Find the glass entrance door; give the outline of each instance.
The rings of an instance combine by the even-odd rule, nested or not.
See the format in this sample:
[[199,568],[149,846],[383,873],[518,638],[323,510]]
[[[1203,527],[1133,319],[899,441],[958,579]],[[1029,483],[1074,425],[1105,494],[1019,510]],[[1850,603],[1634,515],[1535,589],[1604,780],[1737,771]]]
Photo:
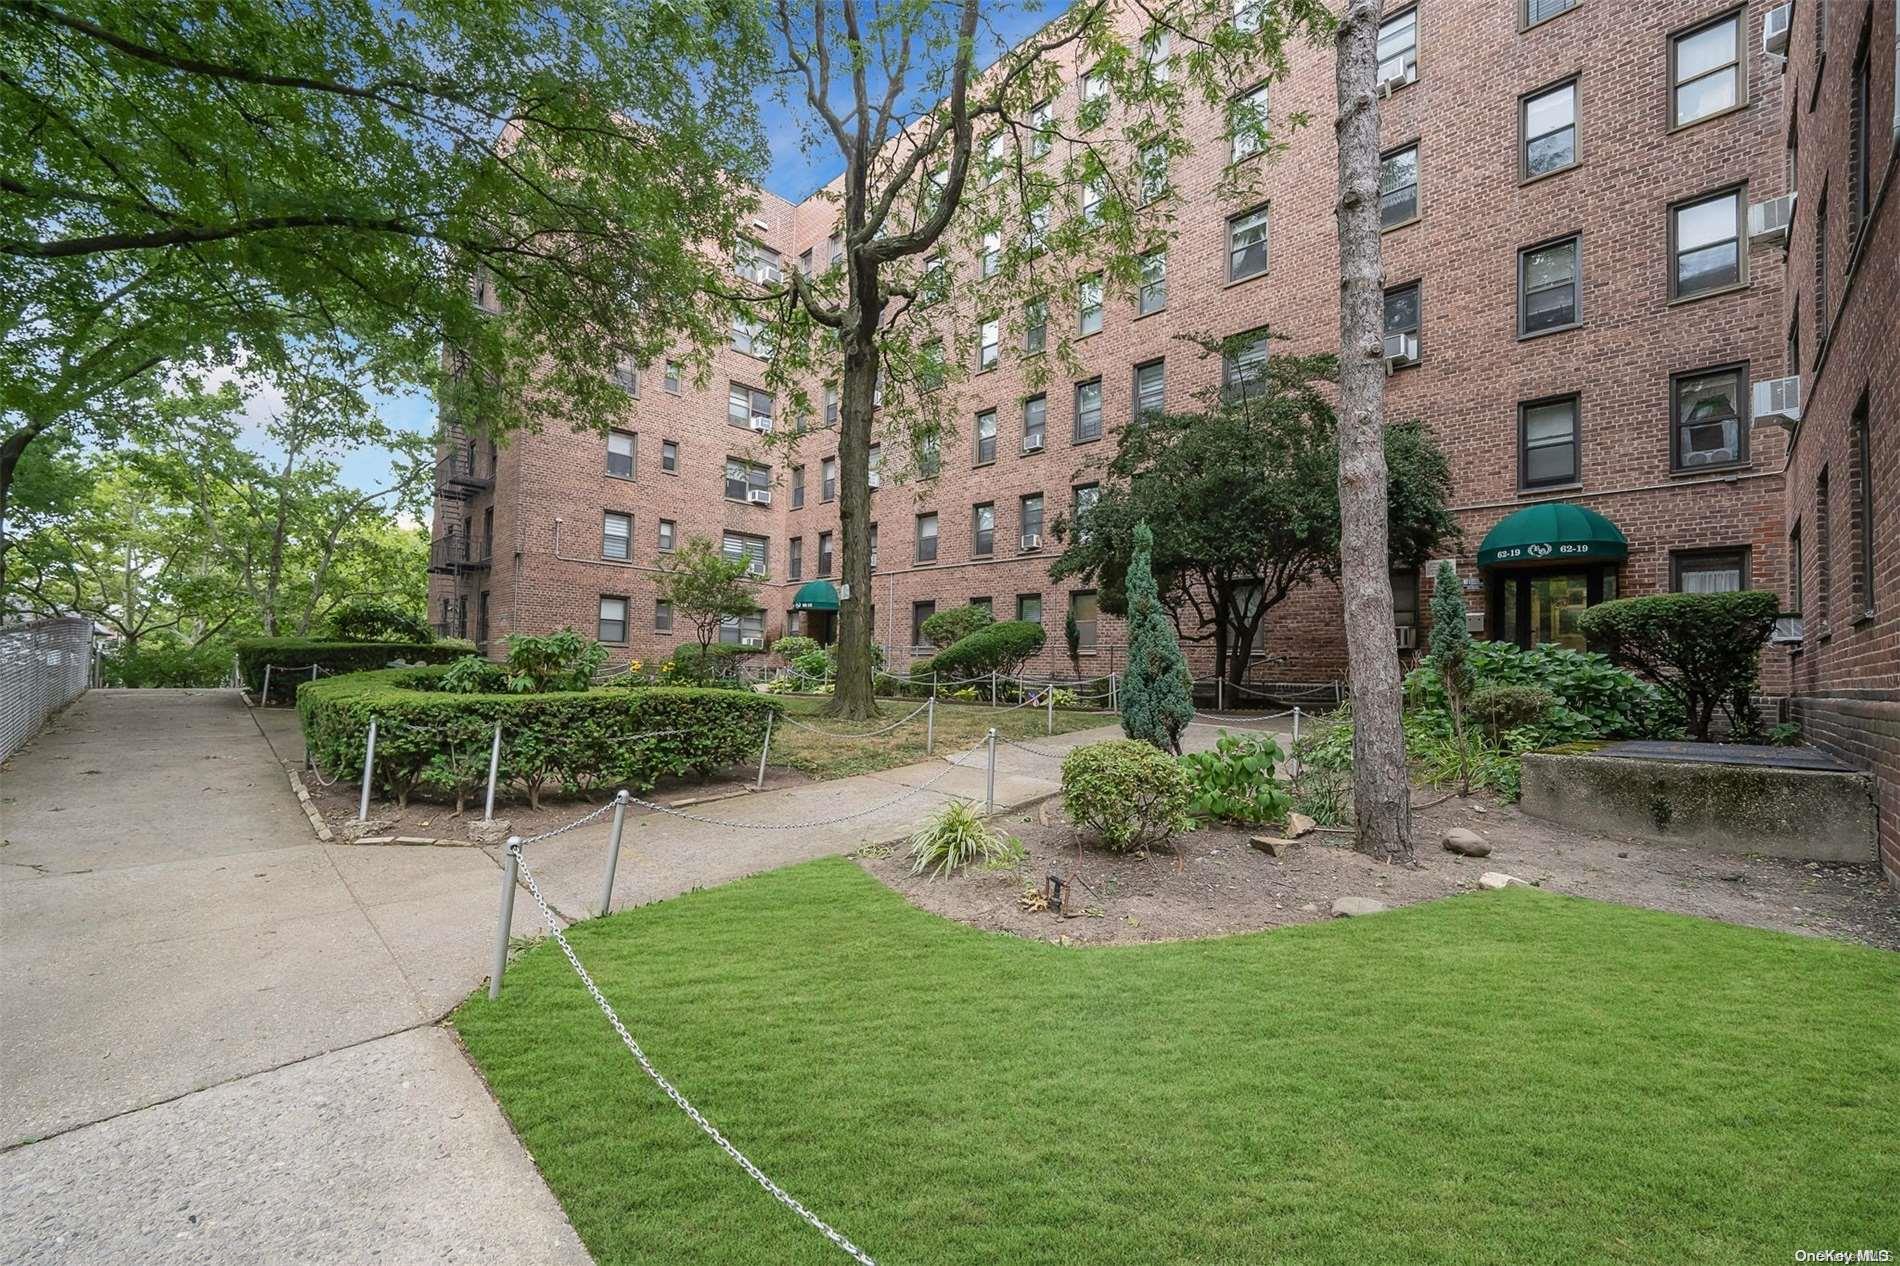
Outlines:
[[1588,648],[1580,627],[1582,613],[1589,605],[1615,597],[1615,575],[1604,568],[1568,571],[1510,572],[1495,577],[1493,592],[1495,623],[1500,638],[1526,648],[1547,641],[1581,651]]

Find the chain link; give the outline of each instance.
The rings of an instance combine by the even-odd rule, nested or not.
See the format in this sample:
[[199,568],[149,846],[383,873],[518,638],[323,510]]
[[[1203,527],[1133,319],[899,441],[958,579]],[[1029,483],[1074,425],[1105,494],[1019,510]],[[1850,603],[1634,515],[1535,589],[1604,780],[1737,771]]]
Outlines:
[[647,1076],[725,1153],[772,1196],[862,1266],[877,1266],[873,1258],[773,1181],[718,1130],[664,1075],[654,1066],[579,959],[541,893],[533,873],[517,845],[510,848],[516,855],[519,873],[540,910],[550,932],[587,991]]
[[519,844],[524,845],[532,844],[561,835],[601,818],[615,807],[615,801],[610,801],[587,815],[568,823],[533,836],[522,838]]
[[697,815],[659,803],[630,796],[630,803],[686,820],[729,829],[777,832],[818,828],[861,818],[891,807],[930,789],[958,768],[977,768],[948,758],[945,770],[895,798],[867,808],[818,820],[793,823],[759,823],[724,820]]
[[929,706],[927,701],[911,713],[889,725],[876,730],[863,732],[837,732],[803,722],[788,713],[782,716],[782,720],[798,728],[829,737],[840,739],[862,739],[876,737],[892,732],[924,713]]

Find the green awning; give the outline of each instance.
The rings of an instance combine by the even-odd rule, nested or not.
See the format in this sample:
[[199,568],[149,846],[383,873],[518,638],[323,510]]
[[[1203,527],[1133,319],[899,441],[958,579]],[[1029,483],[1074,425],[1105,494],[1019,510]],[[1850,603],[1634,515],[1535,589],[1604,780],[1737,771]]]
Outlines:
[[836,612],[840,607],[836,587],[829,580],[814,580],[806,583],[798,590],[791,605],[791,610],[802,611]]
[[1568,503],[1550,502],[1527,507],[1504,518],[1483,539],[1476,559],[1480,568],[1544,565],[1569,561],[1606,562],[1627,558],[1628,546],[1625,536],[1610,520],[1594,510]]

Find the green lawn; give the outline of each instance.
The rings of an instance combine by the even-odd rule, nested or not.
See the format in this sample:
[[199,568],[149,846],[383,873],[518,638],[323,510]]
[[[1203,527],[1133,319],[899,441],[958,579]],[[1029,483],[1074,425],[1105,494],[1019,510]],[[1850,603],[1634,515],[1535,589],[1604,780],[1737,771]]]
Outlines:
[[[770,764],[788,766],[815,778],[828,779],[878,771],[926,759],[926,718],[922,715],[886,734],[868,738],[846,738],[817,734],[786,723],[774,728]],[[996,726],[1000,735],[1031,743],[1047,734],[1047,715],[1043,709],[1026,707],[997,709],[966,704],[947,704],[940,700],[936,708],[935,731],[938,753],[968,749],[982,743],[989,727]],[[881,699],[879,721],[847,724],[818,715],[828,699],[788,695],[783,699],[789,711],[801,720],[839,732],[879,730],[912,713],[923,701]],[[1118,722],[1114,716],[1059,709],[1053,714],[1056,734]]]
[[[1900,955],[1523,890],[1467,895],[1378,916],[1210,941],[1085,951],[985,934],[917,912],[846,860],[798,866],[578,926],[572,942],[657,1064],[756,1163],[883,1263],[1688,1262],[1789,1262],[1797,1248],[1900,1247]],[[470,1000],[454,1022],[590,1250],[604,1263],[820,1263],[847,1260],[752,1183],[641,1075],[552,945],[541,944],[510,971],[502,1001]]]

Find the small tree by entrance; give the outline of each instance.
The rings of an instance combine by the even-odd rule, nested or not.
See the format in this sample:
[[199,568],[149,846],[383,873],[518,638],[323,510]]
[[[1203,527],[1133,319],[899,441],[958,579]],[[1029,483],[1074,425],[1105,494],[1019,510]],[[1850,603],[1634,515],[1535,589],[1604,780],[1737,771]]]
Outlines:
[[711,645],[724,621],[753,614],[761,609],[748,576],[750,562],[746,557],[725,555],[705,537],[692,537],[664,561],[658,588],[661,599],[669,603],[676,616],[685,618],[693,625],[702,653]]
[[1471,643],[1467,620],[1467,611],[1455,566],[1450,561],[1441,561],[1433,578],[1434,588],[1431,606],[1430,656],[1445,686],[1447,703],[1459,756],[1461,794],[1470,794],[1470,764],[1464,724],[1464,718],[1471,680],[1469,661]]
[[1180,737],[1194,713],[1188,668],[1169,617],[1162,606],[1150,564],[1154,536],[1145,522],[1134,528],[1134,552],[1127,573],[1129,624],[1128,669],[1120,689],[1120,709],[1124,732],[1132,739],[1144,740],[1161,749],[1179,755]]

